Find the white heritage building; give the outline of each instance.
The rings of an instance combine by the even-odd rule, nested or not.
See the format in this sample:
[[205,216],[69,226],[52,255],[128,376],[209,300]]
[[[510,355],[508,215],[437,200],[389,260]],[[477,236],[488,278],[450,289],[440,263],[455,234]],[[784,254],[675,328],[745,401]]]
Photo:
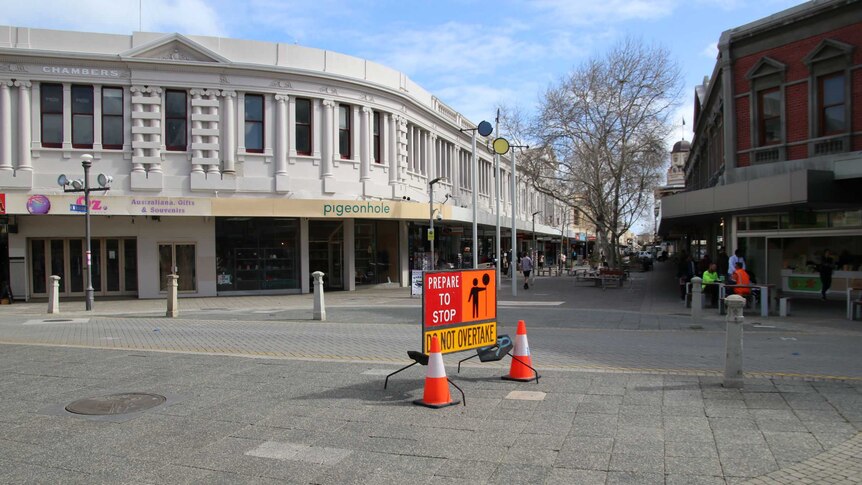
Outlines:
[[[482,264],[494,257],[495,203],[493,159],[487,139],[479,138],[477,180],[471,180],[471,132],[459,130],[476,126],[399,72],[362,59],[302,46],[220,38],[139,32],[126,36],[0,26],[0,242],[0,275],[18,299],[45,296],[50,275],[59,275],[61,296],[83,295],[86,276],[82,195],[66,193],[57,184],[58,176],[83,179],[82,155],[92,154],[91,187],[100,173],[114,177],[110,191],[92,193],[92,272],[96,296],[125,295],[154,298],[163,293],[167,274],[177,272],[181,294],[200,296],[243,293],[309,292],[312,271],[324,271],[329,288],[351,290],[362,284],[392,283],[407,287],[411,269],[429,268],[429,180],[446,177],[434,187],[438,267],[468,266],[474,253]],[[562,209],[519,184],[518,200],[519,252],[530,245],[533,212],[543,210],[535,225],[545,255],[554,256],[564,222]],[[511,177],[508,158],[502,162],[502,225],[510,226]],[[479,248],[472,247],[472,189],[479,190]],[[503,229],[503,248],[509,249],[510,231]]]

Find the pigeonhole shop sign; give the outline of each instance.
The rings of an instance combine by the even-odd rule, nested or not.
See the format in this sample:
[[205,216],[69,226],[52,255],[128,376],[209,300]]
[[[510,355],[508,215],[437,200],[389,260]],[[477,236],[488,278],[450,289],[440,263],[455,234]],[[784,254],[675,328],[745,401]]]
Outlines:
[[450,353],[494,345],[497,338],[497,306],[495,269],[483,270],[439,271],[425,271],[423,277],[423,299],[422,344],[423,353],[428,353],[432,337],[436,335],[440,341],[442,353]]

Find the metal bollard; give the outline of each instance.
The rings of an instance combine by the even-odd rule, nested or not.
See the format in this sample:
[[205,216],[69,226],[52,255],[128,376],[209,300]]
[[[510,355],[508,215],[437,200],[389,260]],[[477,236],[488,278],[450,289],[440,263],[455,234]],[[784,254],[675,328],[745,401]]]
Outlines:
[[174,318],[178,316],[178,280],[179,276],[175,274],[171,274],[167,276],[167,306],[166,317]]
[[743,308],[745,300],[742,296],[734,294],[725,298],[725,302],[727,310],[726,325],[726,353],[724,379],[723,383],[724,387],[735,388],[743,388]]
[[50,278],[48,301],[48,307],[47,314],[54,314],[60,312],[59,301],[59,282],[61,278],[60,276],[52,275],[48,278]]
[[702,317],[702,293],[703,289],[702,284],[702,278],[694,276],[691,281],[691,317]]
[[326,319],[326,315],[324,299],[323,281],[324,273],[319,271],[316,271],[312,273],[314,280],[314,290],[313,319],[325,321]]

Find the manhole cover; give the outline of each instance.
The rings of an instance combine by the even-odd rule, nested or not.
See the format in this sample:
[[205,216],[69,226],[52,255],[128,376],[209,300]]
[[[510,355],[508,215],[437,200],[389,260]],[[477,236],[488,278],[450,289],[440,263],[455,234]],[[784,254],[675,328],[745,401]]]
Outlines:
[[70,319],[46,319],[48,320],[44,320],[44,322],[49,323],[70,322],[74,321],[71,319]]
[[143,393],[123,393],[82,399],[69,404],[65,408],[68,412],[85,415],[117,415],[138,412],[153,408],[162,404],[166,401],[165,397],[160,395]]

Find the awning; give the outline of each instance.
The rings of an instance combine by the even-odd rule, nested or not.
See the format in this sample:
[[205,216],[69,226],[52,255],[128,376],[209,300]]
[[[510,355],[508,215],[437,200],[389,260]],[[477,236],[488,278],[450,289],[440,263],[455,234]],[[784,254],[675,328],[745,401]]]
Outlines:
[[789,210],[797,206],[820,207],[840,206],[853,200],[849,190],[834,179],[833,171],[825,170],[799,170],[790,172],[675,194],[661,199],[661,221],[658,234],[665,236],[671,233],[675,226],[695,224],[714,220],[724,215]]

